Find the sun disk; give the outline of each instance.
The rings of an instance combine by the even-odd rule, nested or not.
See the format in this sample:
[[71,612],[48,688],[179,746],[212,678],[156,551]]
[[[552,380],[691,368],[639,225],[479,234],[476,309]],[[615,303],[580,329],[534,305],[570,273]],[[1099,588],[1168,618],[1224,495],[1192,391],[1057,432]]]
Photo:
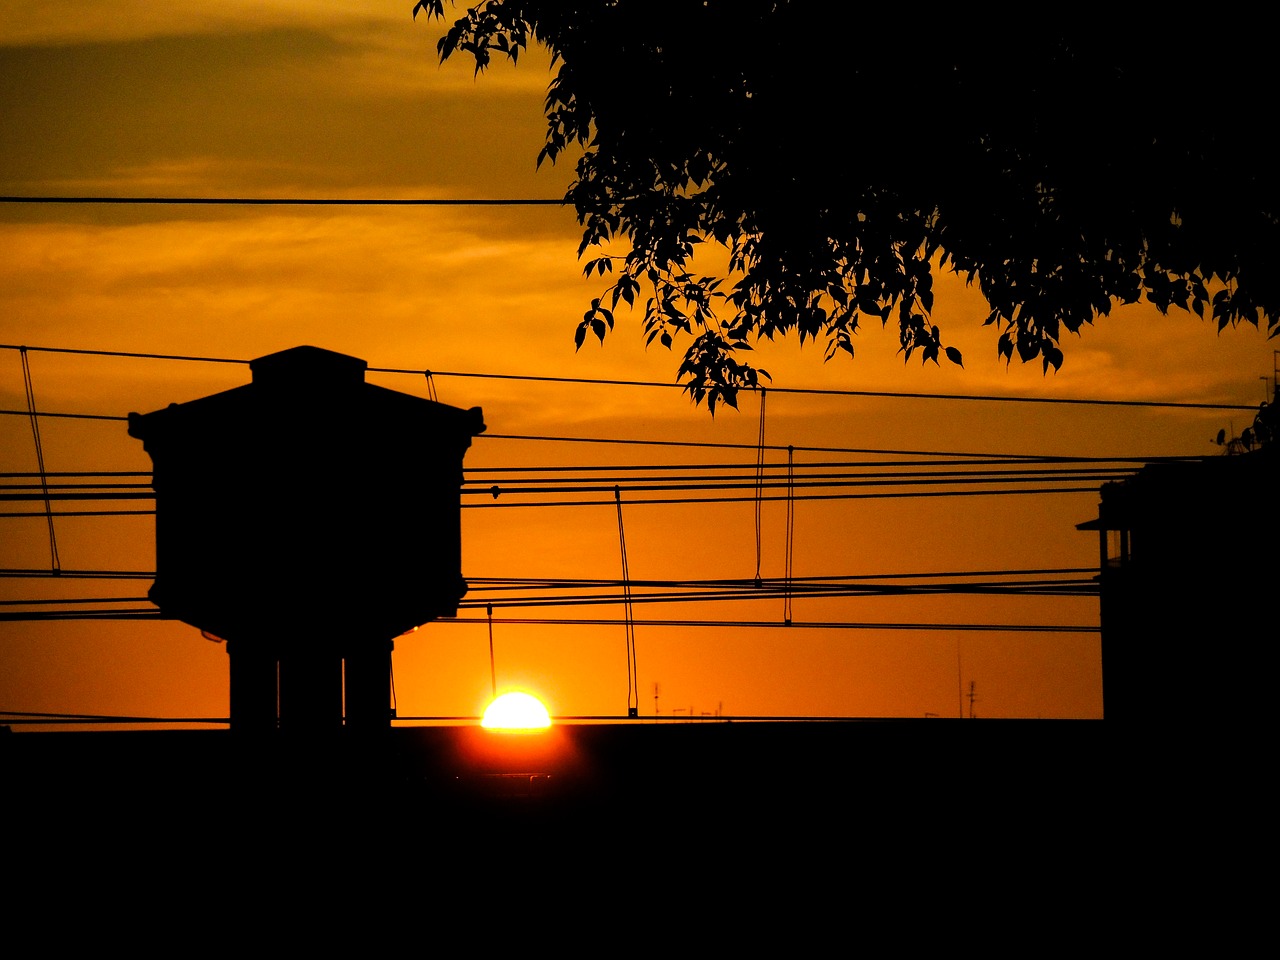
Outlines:
[[545,729],[551,726],[550,716],[544,705],[534,696],[521,692],[510,692],[497,697],[485,711],[481,723],[484,728],[500,730],[520,730],[524,731]]

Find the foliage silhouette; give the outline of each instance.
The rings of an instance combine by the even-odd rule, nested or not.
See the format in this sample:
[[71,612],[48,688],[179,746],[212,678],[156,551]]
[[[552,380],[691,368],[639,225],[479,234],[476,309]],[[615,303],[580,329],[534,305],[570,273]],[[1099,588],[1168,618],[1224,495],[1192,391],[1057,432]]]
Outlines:
[[[873,23],[863,7],[802,0],[529,0],[482,0],[453,22],[437,45],[439,56],[470,55],[479,74],[498,54],[515,62],[532,41],[547,46],[558,69],[546,95],[547,138],[538,163],[581,150],[568,195],[581,223],[585,272],[612,281],[576,328],[579,347],[590,333],[603,340],[618,304],[643,301],[647,343],[691,338],[678,375],[696,402],[729,403],[767,374],[736,358],[758,337],[825,338],[827,358],[848,352],[865,317],[896,324],[904,359],[962,361],[932,320],[934,270],[949,268],[985,296],[1000,358],[1060,367],[1062,338],[1121,304],[1145,299],[1164,312],[1176,305],[1224,327],[1245,322],[1277,332],[1280,298],[1277,188],[1258,104],[1271,88],[1268,30],[1235,20],[1201,36],[1185,18],[1095,21],[1085,13],[1003,22],[881,10]],[[714,276],[693,273],[693,254],[707,240],[728,248],[727,268]],[[412,13],[444,20],[444,0],[419,0]]]

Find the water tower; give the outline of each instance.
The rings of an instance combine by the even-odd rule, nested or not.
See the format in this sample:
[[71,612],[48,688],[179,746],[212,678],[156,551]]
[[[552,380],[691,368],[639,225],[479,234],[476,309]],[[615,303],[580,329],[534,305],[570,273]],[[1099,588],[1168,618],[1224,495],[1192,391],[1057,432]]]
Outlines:
[[251,361],[252,383],[196,400],[129,417],[129,434],[141,440],[152,460],[156,507],[156,578],[149,596],[163,613],[228,642],[231,728],[244,731],[380,730],[390,725],[390,662],[394,638],[437,617],[454,615],[467,586],[461,574],[460,493],[464,453],[485,427],[480,408],[462,409],[365,383],[366,361],[314,347],[300,346]]

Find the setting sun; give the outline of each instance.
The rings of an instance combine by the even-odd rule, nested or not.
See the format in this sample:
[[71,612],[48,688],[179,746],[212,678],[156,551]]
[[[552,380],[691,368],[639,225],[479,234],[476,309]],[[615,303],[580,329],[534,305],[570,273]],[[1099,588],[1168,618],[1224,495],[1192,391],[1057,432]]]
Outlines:
[[534,696],[521,692],[509,692],[496,698],[485,711],[481,724],[484,728],[506,730],[538,730],[550,727],[551,721],[548,712],[542,703]]

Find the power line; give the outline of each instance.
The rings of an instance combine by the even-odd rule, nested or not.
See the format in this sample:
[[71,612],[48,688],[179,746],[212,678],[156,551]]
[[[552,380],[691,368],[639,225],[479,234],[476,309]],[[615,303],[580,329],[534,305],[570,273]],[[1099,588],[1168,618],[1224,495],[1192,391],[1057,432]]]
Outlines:
[[0,606],[45,606],[61,604],[101,603],[138,603],[147,602],[147,597],[105,597],[83,598],[77,597],[75,598],[24,599],[8,599],[0,600]]
[[[633,626],[680,628],[763,629],[782,631],[816,629],[857,631],[880,630],[894,632],[937,632],[941,631],[1019,633],[1100,634],[1101,626],[1085,624],[1068,625],[1060,624],[838,621],[812,621],[792,620],[790,624],[774,620],[685,619],[632,619]],[[114,620],[151,620],[174,621],[156,609],[40,611],[28,613],[0,613],[0,622],[27,621]],[[626,626],[626,618],[556,618],[494,617],[494,624],[561,626]],[[430,623],[484,627],[487,621],[483,618],[440,618]]]
[[[1093,462],[1081,467],[1063,465],[1060,461],[1051,466],[1019,463],[1002,469],[969,469],[970,463],[959,464],[960,469],[900,470],[901,463],[857,464],[854,470],[835,472],[808,472],[802,464],[793,486],[806,488],[853,485],[901,485],[988,482],[1004,481],[1013,482],[1041,479],[1103,480],[1117,476],[1128,476],[1136,471],[1132,464],[1110,468]],[[627,478],[626,489],[641,491],[694,489],[706,490],[789,487],[791,478],[787,474],[767,475],[764,467],[757,468],[754,478],[747,474],[749,467],[739,467],[737,472],[722,472],[701,476],[682,475],[689,468],[672,469],[672,476],[658,472],[668,467],[645,467],[654,474]],[[558,477],[559,485],[553,486],[551,478],[536,476],[503,477],[500,483],[489,477],[466,477],[462,487],[464,493],[520,493],[592,492],[617,485],[612,477]],[[51,485],[51,489],[102,489],[111,485]],[[785,470],[787,465],[770,465],[770,470]],[[956,468],[954,461],[936,465]],[[25,485],[12,484],[0,489],[9,489]],[[541,468],[524,468],[534,473]],[[609,470],[608,466],[591,469]]]
[[[765,463],[765,472],[783,471],[783,476],[792,476],[796,470],[812,478],[828,475],[810,472],[817,470],[853,469],[879,470],[909,467],[1032,467],[1047,465],[1064,468],[1072,464],[1095,465],[1113,463],[1142,466],[1156,461],[1171,462],[1200,461],[1202,457],[1115,458],[1026,455],[1005,458],[896,460],[820,461],[793,463]],[[568,464],[466,467],[466,473],[474,475],[516,473],[543,474],[559,474],[575,471],[590,473],[649,471],[678,473],[712,470],[726,471],[735,476],[755,468],[739,462],[675,463],[648,462],[617,464]],[[105,477],[115,479],[138,478],[138,483],[91,483],[57,482],[49,485],[70,489],[151,487],[152,471],[85,471],[47,471],[43,476],[52,479],[82,480],[94,477]],[[0,481],[15,481],[5,485],[4,489],[34,486],[16,481],[39,479],[43,474],[30,471],[0,472]],[[488,480],[477,480],[473,476],[463,482],[482,485]],[[517,478],[502,483],[518,482],[524,478]]]
[[[76,413],[37,411],[37,415],[41,418],[58,418],[115,421],[127,421],[128,417],[124,415],[107,415]],[[5,409],[0,411],[0,415],[26,415],[23,411]]]
[[[1142,465],[1155,462],[1199,460],[1207,459],[1199,455],[1132,457],[1070,457],[1051,455],[956,451],[938,451],[886,448],[786,445],[767,445],[765,449],[777,452],[789,451],[811,453],[923,457],[982,458],[999,461],[1020,462],[1132,463]],[[521,441],[572,444],[673,447],[693,449],[758,450],[757,444],[714,441],[661,440],[634,438],[586,437],[522,434],[499,434],[486,432],[474,438],[472,442],[507,441]],[[125,422],[128,416],[59,412],[36,411],[40,418],[65,418]],[[585,466],[580,469],[635,469],[635,465],[606,465],[601,467]],[[25,410],[0,409],[0,415],[28,416]],[[492,472],[500,470],[531,469],[536,468],[515,468],[488,467],[468,469]],[[87,471],[69,475],[109,475],[101,472]]]
[[0,196],[0,203],[27,204],[139,205],[204,205],[227,206],[350,206],[354,207],[411,206],[570,206],[564,199],[534,198],[335,198],[331,197],[311,198],[289,197],[189,197],[155,196],[133,197],[86,196],[10,196]]
[[[1242,410],[1255,411],[1257,405],[1239,404],[1219,404],[1166,401],[1112,400],[1084,398],[1060,398],[881,391],[863,391],[826,388],[770,387],[776,393],[871,398],[941,400],[959,401],[1152,408]],[[369,372],[419,376],[509,380],[519,381],[674,389],[686,389],[679,383],[592,378],[579,378],[380,367],[369,366]],[[174,361],[249,364],[250,360],[242,359],[65,348],[40,347],[0,344],[0,349],[102,356],[138,359],[157,359]]]
[[[926,580],[1005,577],[1096,576],[1096,567],[1069,567],[1064,568],[995,569],[824,575],[790,578],[792,583],[864,582],[906,580]],[[574,587],[578,588],[619,587],[622,582],[615,578],[498,577],[468,576],[469,592],[502,587],[525,589]],[[754,579],[732,578],[672,579],[634,579],[630,580],[634,587],[743,587],[755,584]],[[135,579],[153,579],[157,572],[153,570],[77,570],[64,568],[58,577],[62,580],[81,578]],[[40,578],[53,576],[47,568],[0,568],[0,578]],[[763,584],[777,584],[776,579],[764,578]]]
[[[793,598],[809,600],[830,599],[891,599],[909,597],[991,596],[1016,597],[1098,598],[1099,589],[1095,579],[1024,584],[1010,583],[957,585],[851,586],[846,585],[810,586],[802,589],[781,587],[750,587],[724,592],[695,591],[633,592],[628,600],[626,593],[566,594],[532,597],[492,598],[485,600],[486,606],[511,609],[516,608],[602,606],[634,604],[741,603]],[[474,609],[475,603],[461,602],[460,609]],[[41,601],[53,605],[60,601]]]
[[[809,599],[852,598],[889,598],[967,595],[987,595],[1057,597],[1097,597],[1098,584],[1092,570],[967,572],[958,574],[905,574],[737,580],[648,580],[632,583],[624,566],[623,578],[591,580],[552,579],[472,578],[469,591],[473,598],[460,602],[460,609],[484,609],[490,618],[494,608],[569,607],[587,605],[622,605],[629,617],[631,603],[681,603],[755,602],[799,595]],[[146,597],[61,597],[0,600],[0,606],[17,608],[149,603]],[[27,610],[11,614],[7,619],[77,618],[77,611]],[[633,638],[628,630],[629,658],[633,656]],[[92,616],[106,616],[110,611],[97,610]],[[478,594],[491,594],[481,599],[473,599]],[[134,615],[137,608],[122,612]]]
[[62,713],[0,710],[0,717],[4,717],[6,723],[44,724],[51,723],[83,723],[87,724],[100,723],[217,723],[224,724],[229,723],[229,718],[179,717],[156,717],[120,716],[96,714]]
[[[56,577],[60,580],[67,581],[75,579],[108,579],[119,580],[142,579],[154,579],[156,571],[92,570],[72,570],[62,569]],[[10,568],[0,570],[0,579],[10,578],[14,579],[43,578],[54,576],[48,569]]]
[[[991,490],[962,490],[854,493],[845,492],[829,494],[796,494],[789,498],[798,501],[864,500],[875,499],[926,499],[958,497],[1087,494],[1097,497],[1098,486],[1054,486],[1023,489]],[[613,501],[601,500],[558,500],[506,503],[486,502],[461,504],[463,510],[519,509],[562,507],[611,506]],[[751,496],[715,496],[671,498],[653,497],[628,500],[630,505],[637,506],[714,504],[755,502],[757,497]],[[786,501],[789,495],[774,495],[766,495],[762,499],[767,502]],[[55,511],[55,516],[64,515]]]
[[[754,602],[794,599],[812,600],[835,599],[891,599],[933,597],[975,596],[1097,599],[1100,592],[1094,579],[1026,584],[1008,583],[960,585],[848,586],[832,585],[793,590],[782,587],[750,587],[728,592],[627,592],[625,584],[621,592],[596,594],[565,594],[529,597],[491,597],[481,601],[463,601],[458,609],[506,609],[569,608],[587,606],[623,606],[629,681],[629,693],[634,696],[635,662],[634,616],[631,612],[632,605],[657,604],[713,604]],[[42,598],[19,600],[0,600],[0,607],[69,607],[62,610],[47,609],[0,611],[0,620],[36,621],[50,619],[108,619],[113,608],[103,607],[81,618],[77,605],[148,604],[146,597],[96,597],[92,598]],[[140,608],[123,610],[131,620]]]
[[0,472],[0,479],[28,479],[42,476],[52,478],[110,477],[115,478],[130,477],[147,478],[152,476],[151,471],[47,471],[42,474],[29,471],[19,471],[17,472]]
[[[1102,628],[1096,625],[977,623],[879,622],[837,621],[809,621],[793,620],[788,626],[777,620],[711,620],[637,619],[633,622],[638,626],[655,627],[754,629],[777,630],[783,632],[790,630],[823,629],[856,631],[879,630],[898,632],[930,632],[943,631],[1077,634],[1098,634]],[[495,623],[530,625],[584,626],[618,626],[625,622],[619,618],[495,618]],[[472,618],[453,619],[434,622],[482,625],[484,621]]]
[[[791,578],[797,583],[805,581],[870,581],[875,580],[986,577],[1013,575],[1025,577],[1035,576],[1096,574],[1096,567],[1079,567],[1025,568],[1004,570],[994,569],[828,575]],[[616,585],[619,581],[609,578],[483,578],[468,577],[468,583],[550,584],[601,585]],[[674,580],[632,579],[632,584],[643,586],[683,584],[701,584],[717,586],[745,586],[755,581],[747,578],[708,578]]]
[[[1051,486],[1015,489],[970,489],[921,491],[811,494],[788,493],[780,495],[754,496],[646,497],[629,500],[629,504],[638,506],[677,505],[683,506],[750,502],[863,500],[922,499],[987,496],[992,497],[1035,495],[1040,496],[1082,494],[1097,496],[1097,485],[1081,486]],[[486,502],[460,504],[461,510],[524,509],[611,506],[611,500],[534,500],[508,503]],[[54,510],[51,517],[101,517],[150,516],[156,514],[154,509],[141,510]],[[46,511],[0,511],[0,519],[47,517]],[[87,495],[73,498],[83,500],[112,499]]]
[[[682,482],[698,488],[717,489],[724,483],[739,485],[747,481],[768,486],[786,485],[790,479],[803,480],[810,486],[821,485],[819,481],[942,482],[954,479],[961,483],[978,478],[997,479],[1035,477],[1090,477],[1096,474],[1128,474],[1134,471],[1134,462],[1121,461],[1122,467],[1104,466],[1112,461],[1090,458],[1079,460],[1064,458],[993,460],[854,461],[789,464],[765,464],[755,467],[734,463],[678,464],[526,465],[518,467],[469,467],[461,484],[473,492],[492,493],[493,487],[523,489],[531,485],[553,482],[545,474],[552,474],[557,483],[594,488],[616,484],[615,472],[645,471],[649,474],[626,478],[630,485]],[[38,474],[29,472],[0,473],[0,491],[43,489],[72,492],[150,490],[152,473],[138,471],[113,474],[86,471]],[[97,475],[112,479],[139,478],[134,482],[78,482]],[[518,473],[528,476],[489,477],[484,474]],[[559,476],[570,471],[581,472],[584,476]],[[1143,466],[1151,460],[1135,461]]]
[[51,559],[51,568],[56,573],[60,565],[52,507],[46,477],[46,470],[36,404],[27,351],[19,349],[24,383],[24,387],[38,468],[44,499]]
[[44,347],[21,345],[0,344],[0,349],[11,349],[32,352],[108,357],[122,359],[140,359],[190,362],[232,364],[247,365],[252,361],[245,359],[191,355],[161,354],[155,353],[97,350],[99,349]]
[[[488,478],[464,479],[460,491],[462,495],[499,497],[504,495],[537,496],[556,494],[585,494],[607,492],[620,486],[626,491],[639,493],[754,489],[759,493],[766,489],[819,489],[853,487],[930,487],[984,483],[1022,483],[1052,481],[1098,483],[1134,474],[1133,467],[1048,468],[1015,470],[953,471],[887,471],[888,464],[884,473],[814,473],[793,481],[786,477],[750,479],[732,474],[691,477],[654,475],[630,478],[625,484],[613,483],[610,478],[569,477],[563,483],[553,484],[543,477],[509,477],[499,484]],[[155,500],[150,484],[44,484],[0,483],[0,502]]]
[[[915,574],[910,573],[789,578],[640,580],[633,583],[625,569],[623,579],[469,578],[470,599],[460,602],[460,609],[476,609],[483,606],[490,617],[494,608],[555,607],[656,603],[754,602],[798,595],[808,599],[853,598],[889,598],[964,595],[1097,597],[1098,585],[1092,568],[1073,569],[973,571]],[[134,596],[98,597],[35,598],[0,600],[0,606],[16,608],[148,603],[147,598]],[[80,618],[76,611],[27,611],[12,613],[4,619]],[[0,577],[55,577],[50,571],[0,570]],[[133,579],[155,576],[150,572],[124,572],[122,578]],[[69,571],[67,579],[84,578],[87,572]],[[89,611],[89,617],[107,616],[111,611]],[[94,578],[106,579],[106,572],[90,572]],[[116,611],[133,616],[140,610]]]

